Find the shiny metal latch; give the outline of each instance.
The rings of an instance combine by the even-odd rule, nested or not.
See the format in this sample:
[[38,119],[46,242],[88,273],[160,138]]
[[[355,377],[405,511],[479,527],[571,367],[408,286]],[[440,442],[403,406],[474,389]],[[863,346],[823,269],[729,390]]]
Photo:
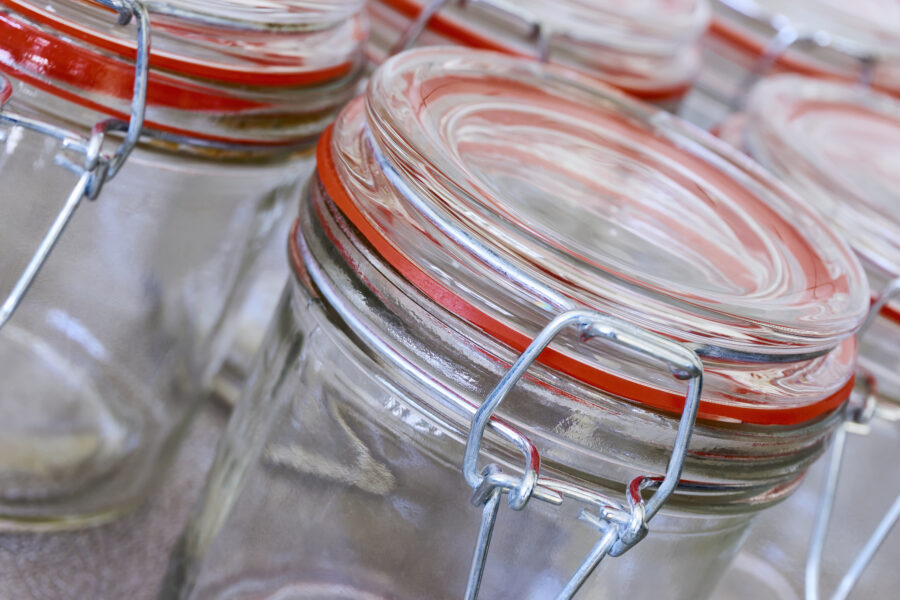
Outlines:
[[[35,252],[0,308],[0,330],[7,323],[22,301],[83,199],[96,199],[105,183],[117,174],[135,146],[142,130],[146,105],[150,42],[150,24],[148,12],[140,0],[93,0],[118,13],[118,23],[123,26],[135,19],[137,32],[137,50],[135,62],[135,75],[129,119],[127,123],[116,119],[106,119],[95,124],[88,138],[55,125],[11,112],[3,108],[12,94],[12,88],[8,80],[0,74],[0,124],[29,129],[56,139],[60,142],[63,152],[71,152],[83,157],[79,164],[61,152],[55,159],[57,164],[70,170],[78,176],[78,180]],[[101,152],[106,134],[113,131],[124,131],[124,139],[112,155]]]
[[[585,505],[578,511],[578,518],[599,530],[600,538],[558,595],[556,600],[567,600],[574,596],[605,557],[621,555],[648,535],[648,523],[673,493],[679,481],[696,419],[702,390],[703,365],[696,353],[683,345],[610,316],[589,309],[575,309],[563,313],[551,321],[530,344],[484,401],[472,419],[462,470],[467,483],[474,489],[472,504],[482,507],[481,524],[474,551],[464,598],[468,600],[477,598],[501,497],[506,493],[510,509],[521,511],[532,498],[559,506],[572,501]],[[523,475],[519,478],[503,473],[494,462],[479,470],[477,462],[484,433],[498,406],[543,351],[561,331],[570,327],[578,328],[582,341],[599,338],[664,364],[675,378],[688,381],[688,389],[673,448],[664,477],[639,476],[631,481],[626,492],[626,503],[620,502],[594,491],[581,489],[543,478],[539,474],[540,455],[527,438],[507,427],[493,427],[495,431],[519,449],[524,458]],[[655,487],[653,495],[645,502],[640,491]]]

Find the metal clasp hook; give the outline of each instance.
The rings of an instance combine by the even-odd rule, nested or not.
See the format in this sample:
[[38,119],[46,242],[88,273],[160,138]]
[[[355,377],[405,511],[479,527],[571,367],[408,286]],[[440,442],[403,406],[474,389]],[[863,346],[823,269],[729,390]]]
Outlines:
[[[97,197],[104,183],[116,175],[137,143],[142,129],[146,105],[148,78],[150,38],[150,25],[148,13],[140,0],[96,0],[94,1],[117,12],[119,25],[127,25],[134,17],[137,28],[137,49],[132,101],[128,123],[113,119],[101,121],[94,126],[89,139],[57,126],[7,111],[3,107],[11,97],[12,87],[4,77],[0,74],[0,123],[23,127],[57,139],[64,149],[81,154],[84,158],[80,166],[61,153],[54,162],[78,174],[78,180],[35,252],[0,308],[0,330],[7,323],[20,304],[85,196],[92,200]],[[111,157],[101,152],[105,134],[112,130],[125,131],[125,138]]]
[[[590,496],[592,507],[597,508],[596,499],[603,501],[598,515],[583,509],[578,518],[596,527],[601,533],[600,539],[558,595],[557,600],[567,600],[573,597],[604,557],[621,555],[646,535],[648,523],[674,491],[679,481],[698,410],[702,390],[703,366],[695,352],[685,346],[611,316],[587,309],[574,309],[559,315],[540,332],[494,388],[474,415],[466,447],[462,470],[467,483],[474,489],[473,504],[483,506],[481,524],[470,569],[465,598],[471,600],[477,597],[483,574],[491,537],[499,509],[501,495],[506,492],[510,508],[521,511],[532,497],[559,505],[569,496],[564,487],[542,479],[539,474],[540,458],[535,448],[528,443],[522,477],[518,478],[503,474],[497,464],[490,464],[480,471],[477,464],[484,433],[499,405],[543,351],[562,330],[576,326],[583,341],[598,337],[666,365],[675,378],[688,381],[688,390],[673,449],[664,478],[640,477],[632,481],[626,493],[626,506],[607,500],[598,494]],[[641,496],[641,490],[655,485],[657,489],[646,503]],[[589,495],[582,494],[572,498],[585,502]]]
[[[805,570],[805,600],[819,600],[819,574],[829,523],[835,500],[849,425],[863,423],[872,418],[876,401],[869,382],[869,389],[860,403],[846,406],[846,421],[835,434],[824,487],[815,523]],[[896,498],[842,579],[831,600],[845,600],[862,575],[865,569],[900,517],[900,493]],[[900,297],[900,277],[889,283],[872,305],[865,321],[857,334],[860,338],[868,329],[887,302],[893,298]]]
[[542,21],[530,12],[507,0],[430,0],[422,9],[387,54],[391,56],[410,48],[421,36],[433,17],[452,1],[454,1],[464,9],[471,5],[481,5],[502,17],[525,26],[528,30],[528,39],[535,44],[537,57],[540,62],[547,62],[549,58],[551,35],[546,26]]

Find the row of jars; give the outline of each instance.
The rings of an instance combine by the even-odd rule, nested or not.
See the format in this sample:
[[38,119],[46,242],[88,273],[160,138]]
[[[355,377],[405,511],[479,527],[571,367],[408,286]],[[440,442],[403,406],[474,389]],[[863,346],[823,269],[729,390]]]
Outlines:
[[[202,499],[174,554],[162,597],[434,598],[453,597],[606,597],[666,590],[667,598],[706,597],[738,549],[757,513],[789,496],[846,418],[870,296],[899,274],[891,153],[898,149],[896,100],[849,84],[781,76],[765,80],[747,97],[744,113],[720,124],[721,134],[789,184],[793,191],[727,144],[599,82],[673,109],[692,87],[727,106],[746,78],[718,98],[708,92],[698,56],[711,11],[705,2],[641,3],[625,11],[600,3],[410,2],[278,2],[262,7],[236,2],[110,2],[2,2],[5,144],[0,227],[4,249],[0,281],[13,290],[0,315],[0,404],[3,412],[0,511],[8,529],[56,529],[105,521],[139,504],[183,432],[199,398],[210,390],[237,402]],[[864,337],[864,365],[887,397],[898,389],[898,328],[889,304]],[[807,46],[768,46],[746,72],[754,77]],[[872,52],[857,62],[873,85],[892,56]],[[285,237],[292,275],[276,307],[267,278],[282,282]],[[493,51],[425,47],[384,59],[403,47],[449,42]],[[737,8],[719,2],[710,40],[724,30],[717,16]],[[383,61],[355,100],[367,64]],[[275,312],[252,366],[261,326]]]

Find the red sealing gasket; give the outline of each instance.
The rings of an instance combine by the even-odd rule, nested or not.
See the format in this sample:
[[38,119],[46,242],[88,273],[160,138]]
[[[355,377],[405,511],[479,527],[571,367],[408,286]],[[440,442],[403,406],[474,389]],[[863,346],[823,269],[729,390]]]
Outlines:
[[[896,323],[900,324],[900,310],[899,310],[889,302],[884,305],[880,312],[879,311],[880,316],[884,317]],[[876,297],[873,296],[872,300],[873,304],[876,300]]]

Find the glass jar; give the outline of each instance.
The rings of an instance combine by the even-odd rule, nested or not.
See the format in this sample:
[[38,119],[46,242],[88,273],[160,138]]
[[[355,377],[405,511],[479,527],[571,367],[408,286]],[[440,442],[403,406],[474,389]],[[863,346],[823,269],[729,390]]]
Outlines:
[[[3,89],[4,151],[0,157],[4,188],[0,211],[0,282],[5,300],[78,180],[96,201],[82,202],[13,317],[0,330],[0,521],[5,528],[46,529],[78,526],[108,519],[140,502],[179,436],[198,396],[197,383],[208,366],[210,351],[236,301],[252,283],[253,264],[270,235],[289,216],[288,209],[310,164],[312,143],[344,100],[352,97],[361,67],[365,27],[358,2],[323,3],[284,2],[257,9],[242,2],[153,2],[149,71],[136,67],[135,58],[147,48],[150,25],[116,25],[114,12],[94,2],[8,2],[0,7],[0,70],[9,78]],[[113,138],[127,122],[133,127],[122,146]],[[140,23],[149,20],[140,3],[131,3]],[[73,209],[83,197],[76,189],[66,207]],[[132,144],[145,114],[140,142]],[[78,177],[53,162],[68,165]]]
[[[878,307],[884,295],[899,286],[888,283],[900,276],[900,227],[896,214],[899,186],[894,165],[900,157],[900,101],[857,85],[780,74],[762,81],[750,92],[744,112],[726,123],[721,135],[750,154],[797,191],[833,225],[858,253],[878,301],[873,306],[873,316],[860,340],[860,364],[867,374],[868,391],[881,401],[874,412],[875,418],[863,426],[850,423],[846,443],[848,455],[837,488],[834,515],[854,514],[853,519],[832,517],[824,553],[821,585],[815,578],[806,585],[818,585],[824,590],[835,590],[899,489],[900,479],[894,475],[892,448],[896,448],[900,415],[900,314],[893,303]],[[786,581],[784,597],[801,597],[815,514],[820,511],[829,469],[820,467],[792,500],[772,517],[761,520],[761,536],[755,534],[742,560]],[[890,565],[899,542],[894,535],[861,580],[857,594],[866,597],[890,596],[899,580]],[[775,544],[787,560],[774,560],[766,547]],[[792,520],[799,525],[783,531],[777,523]],[[738,575],[749,581],[754,575],[748,572]]]
[[440,6],[429,19],[420,40],[424,44],[454,44],[524,56],[546,53],[549,60],[597,78],[642,99],[673,108],[689,90],[700,66],[698,41],[708,25],[709,6],[706,0],[679,0],[673,3],[648,0],[627,2],[568,0],[549,3],[538,0],[519,0],[514,3],[499,0],[427,2],[423,0],[376,0],[368,5],[372,26],[370,54],[378,64],[400,43],[405,47],[404,34],[426,6],[428,11]]
[[788,2],[773,0],[714,0],[710,33],[702,40],[704,69],[697,81],[697,89],[705,96],[721,104],[738,108],[754,80],[767,73],[792,73],[815,77],[848,81],[867,80],[878,89],[895,95],[900,94],[900,10],[895,2],[882,0],[865,0],[851,4],[837,0],[795,0]]
[[204,495],[171,560],[162,598],[450,598],[477,589],[480,559],[495,523],[481,583],[484,598],[524,598],[569,597],[605,554],[613,555],[578,597],[649,597],[665,588],[667,599],[703,598],[737,550],[755,513],[789,495],[828,440],[853,381],[856,332],[869,304],[865,278],[852,252],[794,196],[736,151],[671,116],[595,82],[536,62],[475,50],[436,48],[402,52],[375,70],[365,95],[346,107],[318,145],[317,174],[306,190],[289,244],[296,279],[286,289],[253,374],[219,447]]
[[[853,85],[782,74],[760,82],[750,94],[744,114],[723,129],[723,135],[794,189],[813,207],[849,242],[861,260],[874,293],[879,295],[891,281],[900,277],[900,219],[897,215],[900,186],[895,167],[900,157],[900,100]],[[900,401],[900,308],[893,302],[885,306],[861,339],[860,364],[876,377],[880,396]]]

